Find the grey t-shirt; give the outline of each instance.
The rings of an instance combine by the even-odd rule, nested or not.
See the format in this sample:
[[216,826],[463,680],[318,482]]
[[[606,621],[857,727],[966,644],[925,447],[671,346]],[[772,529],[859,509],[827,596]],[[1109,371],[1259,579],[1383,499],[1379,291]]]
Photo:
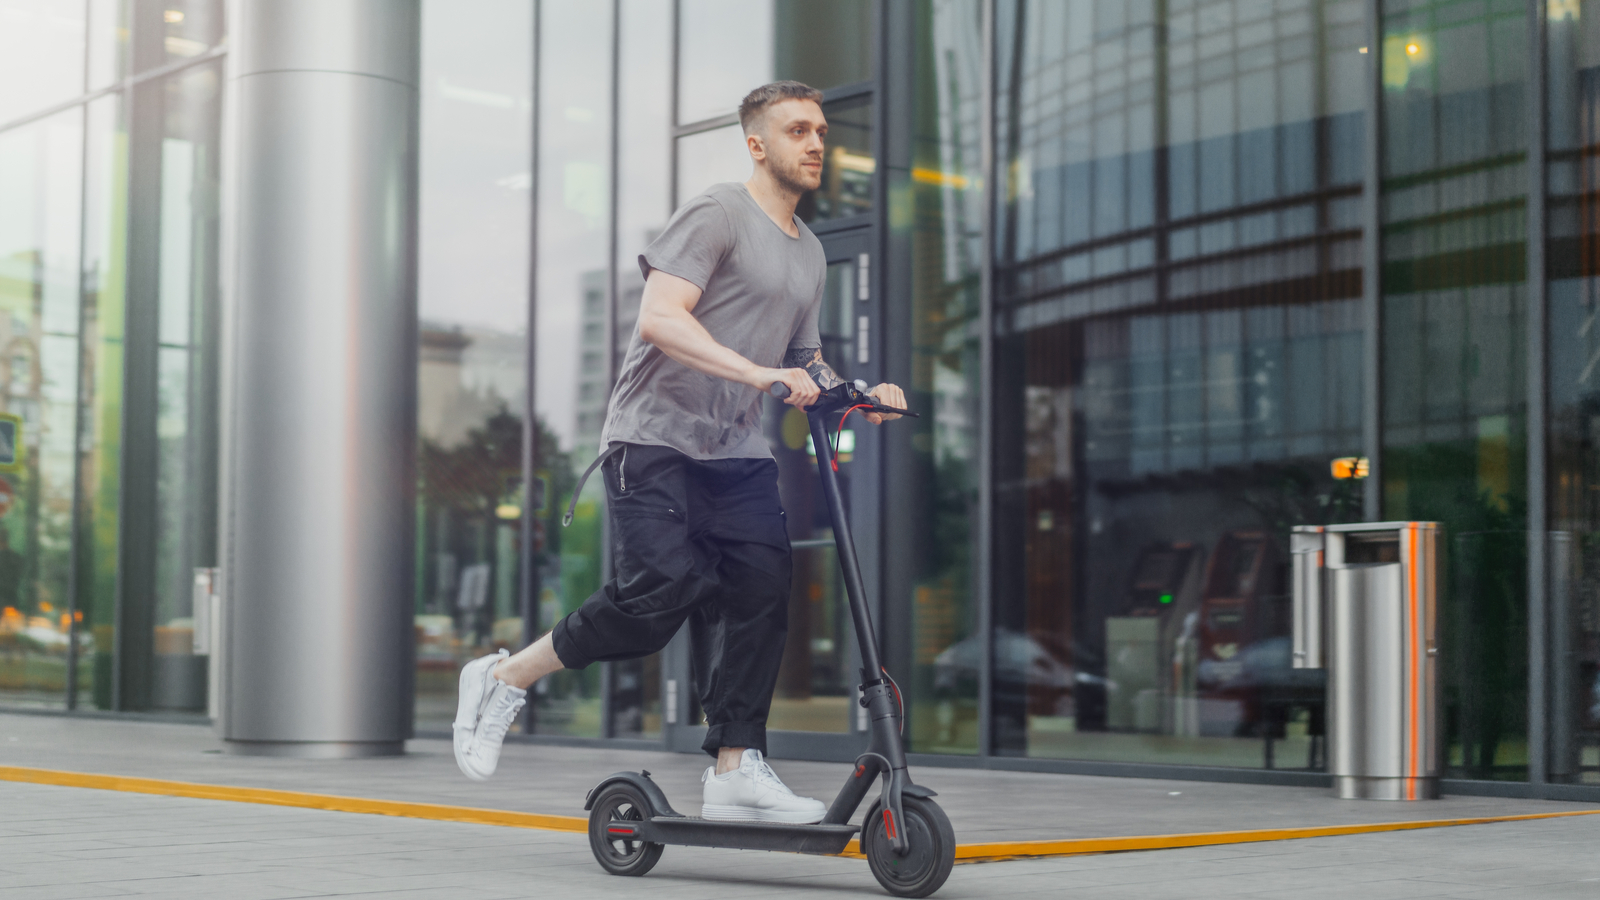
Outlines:
[[[796,216],[798,237],[791,237],[772,221],[740,182],[716,184],[681,208],[638,260],[646,279],[653,268],[692,282],[703,292],[692,314],[716,341],[760,365],[779,367],[789,348],[821,348],[817,319],[826,277],[826,258],[820,242]],[[761,430],[761,390],[689,369],[642,339],[636,326],[624,359],[601,437],[602,448],[620,442],[671,447],[694,459],[770,458],[771,454]]]

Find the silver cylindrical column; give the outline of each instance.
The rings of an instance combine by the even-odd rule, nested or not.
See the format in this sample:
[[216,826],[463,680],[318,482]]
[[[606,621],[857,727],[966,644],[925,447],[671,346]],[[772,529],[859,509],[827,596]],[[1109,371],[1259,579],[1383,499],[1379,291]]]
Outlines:
[[226,265],[222,610],[225,642],[221,734],[235,752],[324,757],[399,753],[410,733],[417,316],[415,281],[419,0],[237,0],[231,6],[226,217],[230,255]]

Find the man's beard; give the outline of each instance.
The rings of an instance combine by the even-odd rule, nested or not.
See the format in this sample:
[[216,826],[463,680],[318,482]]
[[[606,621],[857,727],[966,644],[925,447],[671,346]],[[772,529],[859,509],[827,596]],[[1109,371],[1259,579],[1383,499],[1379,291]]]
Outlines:
[[780,166],[773,166],[771,170],[772,176],[779,186],[786,191],[800,196],[817,188],[805,180],[802,167],[807,158],[803,158],[795,163],[793,167],[787,169]]

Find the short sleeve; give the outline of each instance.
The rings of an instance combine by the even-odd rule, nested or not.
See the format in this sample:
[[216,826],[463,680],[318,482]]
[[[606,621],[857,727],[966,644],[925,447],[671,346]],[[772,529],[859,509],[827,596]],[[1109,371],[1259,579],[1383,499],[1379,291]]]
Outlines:
[[822,345],[819,329],[819,316],[827,281],[825,276],[819,284],[814,297],[808,308],[800,318],[789,344],[788,350],[805,349],[820,349]]
[[692,282],[704,292],[716,269],[733,245],[732,232],[726,212],[716,200],[707,194],[702,194],[683,206],[672,218],[665,229],[645,250],[639,257],[641,272],[646,279],[653,268]]

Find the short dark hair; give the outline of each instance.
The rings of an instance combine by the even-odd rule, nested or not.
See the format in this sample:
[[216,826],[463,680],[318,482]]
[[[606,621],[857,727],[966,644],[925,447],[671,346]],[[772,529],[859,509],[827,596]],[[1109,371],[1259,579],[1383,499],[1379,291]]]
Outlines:
[[821,105],[823,98],[823,92],[797,81],[783,80],[764,85],[753,90],[746,95],[739,107],[739,118],[741,126],[745,133],[749,133],[754,123],[759,120],[768,107],[779,102],[792,99],[809,100]]

